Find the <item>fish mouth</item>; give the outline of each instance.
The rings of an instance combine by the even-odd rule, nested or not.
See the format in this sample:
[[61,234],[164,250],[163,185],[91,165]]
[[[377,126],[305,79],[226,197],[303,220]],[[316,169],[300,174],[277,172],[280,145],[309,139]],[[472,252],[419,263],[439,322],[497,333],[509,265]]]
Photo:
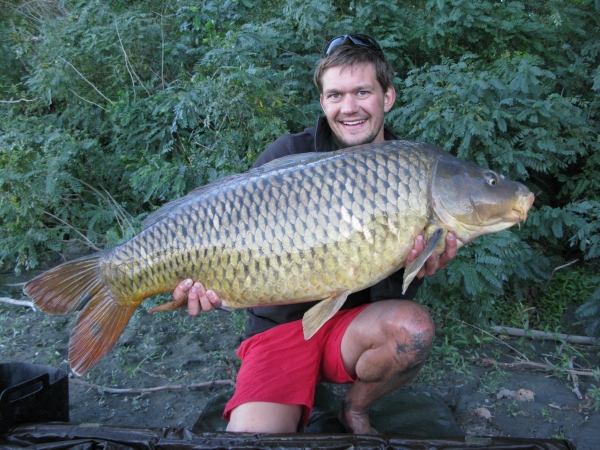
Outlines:
[[[522,194],[516,201],[511,210],[501,215],[496,215],[491,217],[483,218],[479,213],[476,208],[474,210],[481,223],[475,225],[461,224],[462,232],[457,229],[450,229],[461,242],[463,245],[471,242],[477,237],[484,234],[501,231],[515,224],[526,221],[529,210],[533,204],[535,197],[533,193],[529,192]],[[489,230],[485,233],[480,232],[484,228]]]
[[513,208],[513,213],[516,218],[515,222],[522,222],[526,221],[528,212],[532,206],[535,200],[535,196],[532,192],[528,192],[528,193],[520,197]]

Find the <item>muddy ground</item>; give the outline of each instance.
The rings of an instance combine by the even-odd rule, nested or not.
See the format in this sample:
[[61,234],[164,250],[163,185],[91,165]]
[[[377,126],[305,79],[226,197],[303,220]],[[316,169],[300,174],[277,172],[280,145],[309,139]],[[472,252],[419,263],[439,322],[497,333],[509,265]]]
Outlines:
[[[569,439],[581,450],[600,449],[600,384],[592,376],[579,376],[580,400],[573,391],[573,381],[559,370],[568,366],[568,357],[574,356],[574,369],[598,371],[600,364],[598,347],[557,346],[554,342],[534,343],[513,338],[484,344],[476,348],[456,350],[442,328],[436,340],[436,350],[419,378],[406,389],[430,393],[444,403],[465,435]],[[141,389],[167,385],[189,386],[216,380],[234,380],[240,365],[234,351],[241,341],[245,316],[243,312],[230,313],[218,310],[192,319],[184,310],[149,315],[144,309],[161,301],[155,298],[146,302],[137,312],[116,346],[89,372],[78,380],[110,388]],[[95,423],[103,425],[146,428],[185,427],[192,429],[207,403],[218,394],[227,394],[232,388],[228,385],[191,389],[187,388],[138,393],[110,394],[96,388],[70,383],[70,415],[72,423]],[[47,365],[68,370],[68,338],[75,316],[50,316],[28,308],[0,303],[0,362],[24,362]],[[521,371],[494,363],[514,363],[521,352],[538,368],[526,363]],[[16,290],[5,287],[0,291],[2,297],[22,298]],[[510,398],[520,390],[525,399]],[[554,371],[542,371],[549,366],[554,366]]]

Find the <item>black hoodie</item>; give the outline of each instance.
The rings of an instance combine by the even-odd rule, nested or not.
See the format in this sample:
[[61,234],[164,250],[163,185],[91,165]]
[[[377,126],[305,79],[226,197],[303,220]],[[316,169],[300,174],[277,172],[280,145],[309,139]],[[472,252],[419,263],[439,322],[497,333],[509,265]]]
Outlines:
[[[307,128],[301,133],[284,135],[280,137],[267,147],[254,163],[254,167],[258,167],[273,160],[289,155],[312,152],[326,152],[338,150],[330,128],[325,117],[320,117],[316,126]],[[246,338],[250,337],[284,323],[302,319],[304,313],[319,301],[287,305],[283,305],[249,308],[246,332]],[[402,289],[404,269],[401,269],[368,289],[352,293],[348,298],[341,309],[349,309],[366,303],[392,299],[413,299],[417,293],[418,287],[422,284],[422,280],[416,279],[411,283],[406,293],[402,296]],[[397,136],[389,127],[385,126],[384,131],[384,140],[398,140]]]

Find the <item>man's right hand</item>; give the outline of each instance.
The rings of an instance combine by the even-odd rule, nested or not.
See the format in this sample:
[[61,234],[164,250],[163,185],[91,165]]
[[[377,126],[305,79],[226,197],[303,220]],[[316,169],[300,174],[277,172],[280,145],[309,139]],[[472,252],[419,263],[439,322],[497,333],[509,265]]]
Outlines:
[[179,283],[173,292],[173,297],[176,299],[187,292],[188,299],[187,303],[188,307],[188,313],[193,316],[195,316],[201,312],[199,311],[209,311],[215,308],[221,307],[221,300],[215,292],[211,290],[206,290],[203,284],[197,281],[195,282],[191,279],[188,278]]

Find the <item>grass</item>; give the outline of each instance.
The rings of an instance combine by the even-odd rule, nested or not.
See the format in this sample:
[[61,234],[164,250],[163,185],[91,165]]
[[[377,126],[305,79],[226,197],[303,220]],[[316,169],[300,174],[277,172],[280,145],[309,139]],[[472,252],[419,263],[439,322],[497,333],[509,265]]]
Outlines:
[[544,408],[541,410],[541,414],[545,422],[547,422],[553,424],[557,423],[557,420],[554,418],[552,413],[549,408]]
[[[519,301],[509,299],[497,301],[494,316],[489,318],[489,322],[530,330],[535,329],[555,333],[567,333],[580,324],[573,320],[573,311],[575,307],[585,302],[597,287],[592,281],[597,269],[594,265],[580,265],[567,268],[555,273],[547,285],[538,288],[539,295],[534,288],[529,298]],[[526,357],[534,357],[538,350],[534,342],[526,337],[517,338],[510,344],[513,348],[505,348],[495,345],[501,342],[485,331],[485,326],[472,325],[454,317],[456,314],[453,309],[445,309],[443,313],[438,314],[435,318],[438,327],[430,359],[433,364],[442,364],[454,373],[459,373],[465,370],[465,359],[487,357],[497,360],[506,352],[512,353],[516,350]],[[593,355],[588,350],[581,350],[564,342],[557,342],[554,352],[550,357],[559,368],[558,375],[567,370],[571,361],[575,359],[581,364],[587,363],[586,358]],[[456,299],[455,304],[460,304],[460,299]],[[600,356],[600,350],[595,356]]]
[[508,402],[504,404],[503,405],[506,410],[507,414],[511,417],[518,417],[520,416],[525,417],[529,417],[532,415],[523,409],[521,404],[515,400],[510,401],[512,402]]
[[241,336],[243,335],[246,327],[247,319],[247,315],[245,311],[241,310],[234,310],[231,314],[231,324],[234,332]]
[[149,354],[151,355],[148,355],[144,358],[134,367],[133,367],[127,363],[124,367],[125,371],[132,377],[130,378],[135,378],[137,373],[145,362],[150,359],[154,359],[154,354]]
[[593,403],[592,403],[594,411],[598,411],[600,408],[600,387],[594,384],[593,383],[589,389],[587,389],[587,393],[590,397]]
[[498,309],[498,314],[494,321],[503,325],[560,333],[568,332],[568,327],[575,323],[564,323],[564,316],[573,305],[580,306],[589,298],[597,287],[594,283],[590,282],[596,274],[597,268],[592,265],[572,267],[556,272],[548,284],[532,292],[528,299],[520,301],[511,301],[500,303]]
[[501,370],[491,370],[486,372],[484,376],[480,377],[479,382],[479,387],[478,391],[487,396],[490,397],[500,389],[511,376],[511,374],[505,371]]

